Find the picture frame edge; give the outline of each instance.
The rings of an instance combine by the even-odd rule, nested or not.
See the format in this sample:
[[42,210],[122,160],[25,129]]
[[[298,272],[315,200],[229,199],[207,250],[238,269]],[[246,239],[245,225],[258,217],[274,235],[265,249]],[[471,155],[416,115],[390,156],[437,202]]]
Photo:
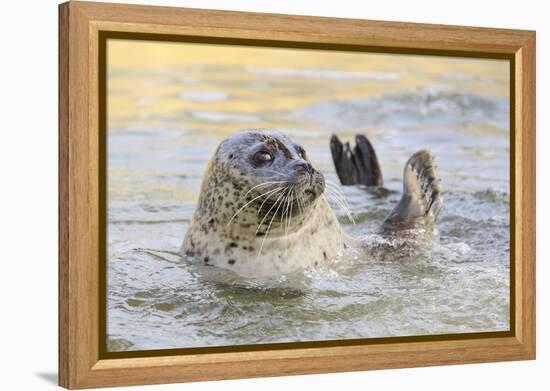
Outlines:
[[[365,352],[352,346],[344,349],[320,348],[335,355],[314,360],[272,353],[272,358],[253,359],[248,352],[211,354],[210,363],[186,362],[189,356],[150,357],[143,359],[100,359],[99,355],[97,254],[98,226],[96,209],[99,202],[92,190],[97,190],[98,151],[97,134],[97,62],[96,54],[97,34],[104,27],[115,28],[130,14],[134,21],[124,24],[125,29],[171,32],[178,31],[173,23],[161,28],[163,15],[173,20],[173,10],[180,16],[187,12],[197,15],[231,15],[232,23],[243,26],[236,20],[252,13],[256,19],[269,18],[269,23],[261,25],[261,30],[249,29],[235,30],[233,38],[246,39],[256,30],[261,37],[271,36],[269,29],[278,20],[307,20],[308,30],[284,32],[284,23],[271,35],[278,40],[290,37],[311,42],[343,43],[349,33],[343,26],[335,40],[316,33],[316,22],[324,26],[332,20],[342,26],[349,20],[317,17],[204,10],[71,1],[59,5],[59,288],[59,385],[70,389],[250,377],[346,371],[496,361],[535,359],[536,355],[536,277],[536,182],[534,173],[536,168],[535,94],[536,86],[536,35],[535,31],[370,21],[348,19],[359,26],[362,34],[374,25],[377,30],[367,37],[369,42],[387,46],[414,48],[414,39],[407,32],[424,28],[460,32],[460,39],[449,40],[446,49],[455,50],[507,54],[521,65],[514,95],[522,107],[515,119],[517,145],[522,148],[516,156],[516,194],[522,194],[516,201],[516,241],[521,244],[516,249],[516,264],[520,272],[516,274],[516,337],[507,337],[498,342],[481,340],[455,341],[462,357],[450,359],[453,348],[439,342],[413,342],[419,351],[401,350],[400,343],[384,347],[392,354],[415,359],[415,362],[392,361],[377,347],[367,344]],[[197,25],[190,19],[183,31],[194,29],[200,34],[231,35],[226,27],[217,30],[203,20]],[[271,362],[271,370],[253,370],[257,366],[239,365],[248,356],[245,362]],[[215,359],[225,355],[236,359],[214,371]],[[440,348],[439,356],[419,358],[429,345]],[[394,29],[391,39],[377,40],[387,30]],[[362,45],[367,41],[364,36],[353,40],[352,45]],[[417,40],[418,48],[431,50],[429,45]],[[449,34],[442,34],[437,42],[448,39]],[[350,353],[348,360],[341,360],[346,351]],[[489,43],[483,41],[483,35],[490,36]],[[137,364],[153,368],[147,371]],[[395,38],[400,35],[407,35],[406,39]],[[154,14],[144,11],[155,8]],[[223,370],[233,371],[224,375]]]

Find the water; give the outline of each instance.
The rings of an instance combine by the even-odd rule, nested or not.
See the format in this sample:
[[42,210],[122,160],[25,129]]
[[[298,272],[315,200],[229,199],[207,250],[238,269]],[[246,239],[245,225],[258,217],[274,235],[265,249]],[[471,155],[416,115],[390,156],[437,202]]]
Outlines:
[[[114,351],[233,345],[244,344],[497,331],[509,330],[509,259],[510,245],[508,64],[498,61],[345,53],[301,52],[279,49],[229,48],[192,45],[116,41],[109,44],[108,97],[108,349]],[[444,204],[438,223],[439,237],[426,255],[404,261],[368,259],[359,251],[351,250],[329,267],[265,281],[232,281],[226,284],[204,281],[202,268],[181,261],[178,252],[195,206],[205,166],[220,140],[236,130],[253,127],[277,127],[304,145],[315,166],[333,182],[337,182],[327,143],[332,132],[347,140],[358,132],[367,134],[377,150],[388,192],[375,192],[356,187],[343,187],[357,224],[354,228],[346,219],[343,211],[335,209],[345,230],[353,236],[369,236],[400,198],[402,168],[408,156],[420,148],[429,147],[436,156],[444,192]]]

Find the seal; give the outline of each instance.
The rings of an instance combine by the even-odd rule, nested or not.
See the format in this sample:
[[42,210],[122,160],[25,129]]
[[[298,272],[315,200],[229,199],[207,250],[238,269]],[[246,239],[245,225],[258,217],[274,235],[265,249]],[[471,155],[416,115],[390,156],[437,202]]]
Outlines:
[[[247,130],[233,134],[221,142],[208,164],[204,175],[197,207],[185,236],[181,251],[186,258],[208,265],[229,270],[245,277],[270,277],[320,265],[336,258],[347,246],[357,246],[358,240],[347,237],[323,194],[327,186],[324,176],[313,167],[304,148],[282,133],[272,130]],[[429,232],[441,207],[440,189],[431,154],[424,149],[413,155],[406,163],[404,175],[404,193],[400,202],[384,222],[380,232],[389,235],[417,229]],[[371,162],[361,175],[347,175],[351,178],[365,178],[377,184],[381,184],[381,175],[374,150],[366,138],[359,140],[367,144]],[[347,153],[348,158],[364,158],[360,148],[353,153]],[[333,159],[337,157],[337,148],[333,149]],[[376,165],[376,170],[365,171]],[[354,165],[344,164],[348,169]],[[354,179],[347,182],[353,185]]]

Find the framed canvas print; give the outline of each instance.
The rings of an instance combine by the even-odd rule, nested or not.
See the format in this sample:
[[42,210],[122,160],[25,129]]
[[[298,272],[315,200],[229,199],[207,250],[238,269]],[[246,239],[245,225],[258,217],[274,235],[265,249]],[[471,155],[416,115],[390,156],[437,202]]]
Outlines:
[[535,359],[535,32],[528,31],[80,2],[68,2],[59,6],[59,160],[60,386],[82,388],[530,359]]

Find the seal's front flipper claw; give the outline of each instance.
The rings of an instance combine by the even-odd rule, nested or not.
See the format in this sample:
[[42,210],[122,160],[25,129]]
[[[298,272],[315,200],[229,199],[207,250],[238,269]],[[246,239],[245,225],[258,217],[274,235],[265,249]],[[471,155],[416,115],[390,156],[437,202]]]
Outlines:
[[362,184],[368,186],[381,186],[383,183],[381,171],[375,151],[368,139],[363,135],[357,135],[355,148],[351,149],[349,142],[343,144],[336,135],[332,135],[330,142],[332,156],[335,168],[342,185],[351,185]]

